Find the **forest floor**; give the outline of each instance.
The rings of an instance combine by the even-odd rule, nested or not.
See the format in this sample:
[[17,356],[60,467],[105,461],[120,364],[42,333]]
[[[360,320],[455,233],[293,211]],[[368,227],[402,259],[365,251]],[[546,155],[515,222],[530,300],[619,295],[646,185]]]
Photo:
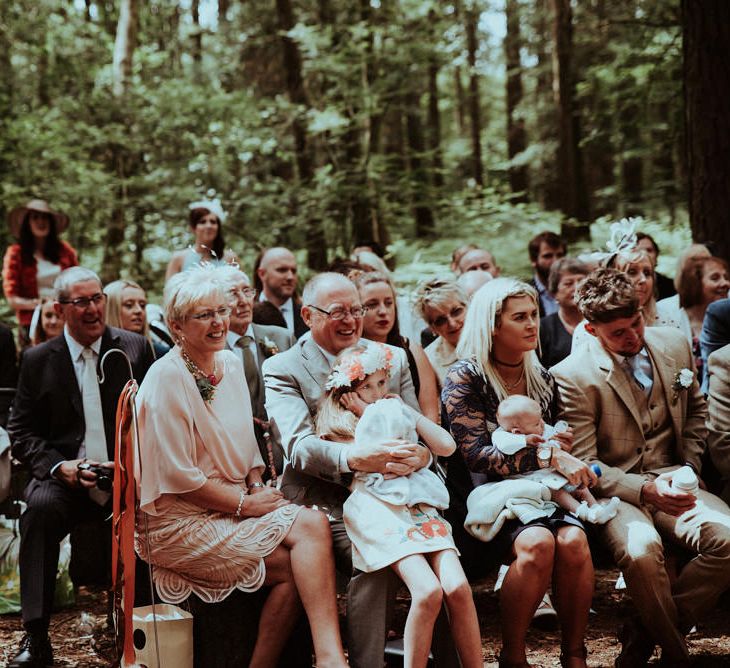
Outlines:
[[[56,666],[67,668],[90,668],[109,666],[113,640],[110,632],[105,630],[106,608],[106,595],[102,593],[81,589],[75,606],[53,615],[51,637],[55,652]],[[615,591],[614,585],[618,572],[613,569],[599,569],[596,573],[596,592],[593,606],[597,614],[591,616],[586,642],[588,649],[588,663],[591,668],[610,667],[621,649],[616,639],[616,629],[631,611],[631,601],[624,591]],[[730,607],[725,599],[688,639],[695,666],[699,668],[718,668],[730,665]],[[475,598],[479,615],[484,649],[485,666],[495,668],[500,644],[499,633],[498,596],[492,590],[494,577],[475,585]],[[528,658],[533,666],[547,668],[559,665],[559,633],[555,630],[531,629],[528,635]],[[22,635],[19,615],[0,616],[0,666],[6,666],[14,654]],[[94,634],[83,636],[80,621],[83,612],[90,613],[94,623]],[[400,629],[407,613],[408,599],[399,597],[396,624]],[[656,656],[652,661],[653,666],[659,661]]]

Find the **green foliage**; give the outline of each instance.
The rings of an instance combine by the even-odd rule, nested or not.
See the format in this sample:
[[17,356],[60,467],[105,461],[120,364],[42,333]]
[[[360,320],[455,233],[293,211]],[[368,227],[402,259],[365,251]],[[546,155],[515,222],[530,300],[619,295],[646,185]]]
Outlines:
[[[528,149],[508,163],[506,155],[504,72],[501,38],[492,33],[500,18],[492,3],[481,2],[476,70],[480,81],[481,141],[488,184],[481,192],[471,182],[469,125],[464,100],[457,95],[456,76],[464,90],[468,87],[463,20],[464,5],[424,0],[292,3],[295,27],[285,33],[298,48],[307,103],[293,104],[288,94],[282,55],[282,33],[271,1],[232,2],[226,22],[193,26],[188,4],[169,0],[141,1],[131,86],[122,101],[111,94],[111,64],[118,7],[109,0],[86,3],[57,0],[20,0],[0,4],[0,49],[9,66],[0,68],[0,106],[10,104],[0,121],[0,215],[30,196],[43,196],[73,219],[67,235],[88,265],[99,270],[111,211],[121,203],[125,221],[124,243],[114,251],[122,260],[122,274],[135,277],[158,295],[169,256],[192,240],[186,223],[188,202],[208,194],[220,197],[229,213],[225,238],[249,269],[259,247],[277,243],[304,249],[310,225],[322,224],[330,257],[347,252],[355,236],[390,239],[405,282],[444,267],[455,245],[472,241],[492,249],[506,273],[529,274],[525,243],[538,229],[561,229],[561,216],[536,204],[514,205],[507,191],[507,171],[510,166],[529,165],[532,201],[541,202],[555,166],[554,102],[538,84],[550,55],[550,17],[543,2],[523,1],[523,101],[519,111],[528,127]],[[679,196],[680,93],[677,0],[623,0],[602,17],[602,3],[577,3],[574,19],[579,103],[589,184],[596,214],[610,217],[639,210],[652,220],[646,227],[666,249],[665,263],[687,237]],[[296,120],[304,121],[314,176],[310,182],[301,181],[293,129]],[[436,242],[415,239],[414,205],[430,208],[436,220]],[[428,115],[429,66],[436,67],[440,141]],[[631,190],[622,170],[636,160],[643,179],[641,192]],[[413,119],[421,120],[421,149],[412,141]],[[441,157],[443,186],[435,178],[436,156]],[[202,58],[194,59],[194,36],[201,38]],[[595,225],[594,241],[601,236],[604,222]]]

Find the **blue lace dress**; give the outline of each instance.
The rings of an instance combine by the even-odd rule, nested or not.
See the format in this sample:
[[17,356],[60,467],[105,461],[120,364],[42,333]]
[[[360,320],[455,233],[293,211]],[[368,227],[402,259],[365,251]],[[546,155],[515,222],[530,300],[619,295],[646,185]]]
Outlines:
[[[512,455],[502,454],[492,442],[491,434],[498,428],[496,416],[499,400],[494,389],[483,375],[475,362],[471,360],[461,360],[452,365],[447,374],[441,396],[451,432],[457,444],[457,450],[448,463],[447,480],[455,513],[463,503],[464,517],[466,513],[466,498],[474,486],[489,481],[498,481],[507,476],[534,471],[539,468],[536,448],[526,448]],[[509,547],[520,532],[528,526],[544,526],[554,532],[561,526],[572,525],[583,527],[580,520],[559,508],[550,518],[538,519],[526,526],[515,520],[509,521],[491,545],[495,551],[502,552]],[[557,416],[557,395],[554,378],[547,370],[541,368],[540,372],[549,390],[541,396],[532,397],[540,404],[543,420],[548,424],[554,424]],[[456,519],[452,515],[448,518],[454,524]],[[462,549],[457,540],[457,546]]]

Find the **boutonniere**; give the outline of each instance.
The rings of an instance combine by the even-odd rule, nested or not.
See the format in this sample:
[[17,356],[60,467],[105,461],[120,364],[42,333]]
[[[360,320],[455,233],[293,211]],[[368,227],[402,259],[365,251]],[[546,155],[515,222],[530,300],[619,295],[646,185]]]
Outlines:
[[688,390],[692,385],[694,378],[694,372],[688,368],[683,368],[676,373],[674,377],[672,387],[674,394],[673,393],[672,403],[675,404],[679,398],[679,393]]
[[276,343],[271,339],[267,336],[264,336],[263,340],[259,342],[264,353],[267,358],[272,356],[278,354],[280,351]]

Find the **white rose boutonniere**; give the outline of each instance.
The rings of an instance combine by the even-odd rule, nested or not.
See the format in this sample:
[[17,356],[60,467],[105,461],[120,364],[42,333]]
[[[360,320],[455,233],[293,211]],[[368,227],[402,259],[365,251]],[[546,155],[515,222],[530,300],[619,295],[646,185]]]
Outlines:
[[267,336],[264,336],[263,340],[259,342],[264,353],[267,358],[272,356],[278,354],[280,351],[276,343],[271,339]]
[[672,400],[673,405],[678,401],[679,393],[687,390],[692,386],[695,374],[690,368],[683,368],[676,373],[674,377],[672,388],[674,392]]

